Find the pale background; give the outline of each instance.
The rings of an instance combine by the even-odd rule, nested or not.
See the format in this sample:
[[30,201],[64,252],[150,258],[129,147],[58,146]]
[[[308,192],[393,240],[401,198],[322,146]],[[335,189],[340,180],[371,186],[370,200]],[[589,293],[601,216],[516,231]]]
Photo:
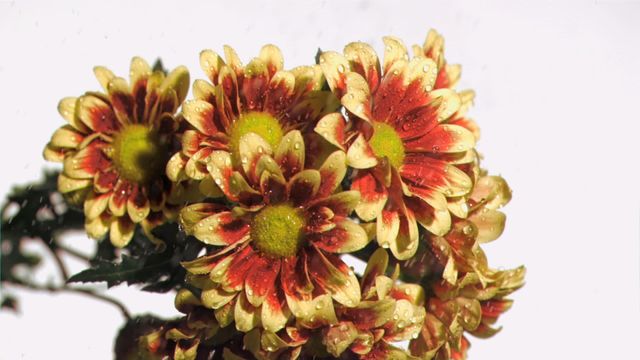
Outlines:
[[[515,305],[500,321],[505,329],[490,341],[472,339],[470,359],[597,359],[636,358],[640,319],[639,253],[639,171],[638,150],[640,86],[640,3],[632,1],[433,2],[341,1],[238,2],[178,3],[103,2],[95,4],[46,1],[0,2],[0,153],[2,157],[0,193],[3,197],[12,184],[36,179],[45,163],[40,155],[53,130],[64,123],[55,110],[60,98],[99,88],[90,71],[95,64],[107,65],[118,74],[127,75],[130,56],[141,55],[151,61],[160,55],[168,68],[184,63],[192,72],[192,79],[204,77],[198,65],[198,52],[206,47],[221,51],[223,43],[233,45],[245,61],[251,59],[265,42],[279,44],[289,67],[312,62],[317,48],[339,50],[350,41],[363,40],[382,50],[381,36],[391,34],[402,38],[409,44],[422,42],[428,28],[434,27],[446,36],[448,61],[463,64],[462,87],[473,87],[478,94],[472,114],[482,127],[480,150],[485,156],[484,166],[506,178],[514,190],[514,201],[505,209],[510,219],[502,239],[485,247],[493,267],[528,266],[527,285],[514,295]],[[115,330],[122,324],[120,315],[114,307],[78,296],[20,292],[21,314],[0,313],[0,359],[86,358],[110,359]],[[147,294],[120,286],[109,293],[126,300],[132,311],[174,315],[172,296]],[[39,274],[38,280],[47,280],[56,270],[49,264]],[[69,241],[88,245],[91,241],[79,236]]]

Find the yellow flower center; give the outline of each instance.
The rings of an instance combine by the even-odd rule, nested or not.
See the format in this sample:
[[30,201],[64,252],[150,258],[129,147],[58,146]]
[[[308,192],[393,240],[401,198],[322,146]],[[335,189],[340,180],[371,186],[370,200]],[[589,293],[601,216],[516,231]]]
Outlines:
[[260,136],[275,150],[275,148],[280,142],[283,136],[283,130],[278,120],[270,114],[261,112],[247,112],[249,113],[242,114],[234,123],[230,132],[230,149],[235,160],[239,160],[239,147],[240,139],[245,135],[249,133],[254,133]]
[[305,220],[299,210],[287,204],[265,206],[254,218],[251,225],[251,238],[252,242],[259,251],[268,256],[275,258],[281,258],[295,255],[303,244]]
[[405,151],[402,139],[400,137],[393,127],[387,124],[380,122],[375,122],[373,126],[374,127],[374,131],[373,135],[369,141],[369,144],[377,157],[387,157],[391,165],[397,168],[401,166],[405,157]]
[[161,140],[157,132],[143,125],[136,124],[127,126],[120,131],[114,138],[113,145],[113,160],[118,171],[121,176],[130,181],[141,184],[147,183],[161,176],[164,172],[168,157],[167,146]]

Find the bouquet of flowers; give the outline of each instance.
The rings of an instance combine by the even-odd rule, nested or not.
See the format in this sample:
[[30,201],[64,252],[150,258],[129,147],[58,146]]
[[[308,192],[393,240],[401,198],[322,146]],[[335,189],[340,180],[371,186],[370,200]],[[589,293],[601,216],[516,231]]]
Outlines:
[[[368,43],[349,43],[342,52],[318,51],[315,64],[285,70],[282,52],[274,45],[264,45],[256,57],[244,65],[232,47],[224,46],[224,57],[211,50],[201,51],[200,62],[205,78],[191,82],[188,69],[181,66],[167,72],[159,61],[153,67],[137,56],[132,59],[128,81],[100,65],[93,70],[103,89],[60,100],[58,111],[66,121],[52,136],[44,151],[45,159],[62,163],[62,171],[49,175],[43,183],[14,191],[3,211],[2,282],[47,290],[81,291],[120,306],[128,320],[117,338],[115,352],[118,359],[465,359],[470,343],[467,335],[485,339],[500,330],[493,324],[513,303],[506,297],[524,284],[524,267],[502,271],[491,268],[480,245],[498,239],[505,227],[505,215],[499,209],[511,200],[511,191],[505,180],[482,169],[476,146],[480,128],[466,115],[474,99],[474,91],[456,89],[461,70],[445,60],[443,37],[431,30],[422,46],[414,45],[411,56],[402,40],[385,36],[382,58]],[[131,317],[120,302],[91,290],[72,286],[78,282],[95,282],[141,284],[144,291],[175,291],[175,307],[185,316],[166,321],[149,315]],[[24,253],[19,244],[25,237],[40,238],[57,260],[66,283],[59,287],[31,283],[15,269],[21,264],[33,269],[39,259]],[[87,269],[69,277],[59,254],[75,252],[58,242],[60,230],[82,227],[98,244],[95,256],[86,259]],[[15,306],[15,299],[6,296],[2,306]],[[361,260],[367,263],[362,272],[353,269]]]

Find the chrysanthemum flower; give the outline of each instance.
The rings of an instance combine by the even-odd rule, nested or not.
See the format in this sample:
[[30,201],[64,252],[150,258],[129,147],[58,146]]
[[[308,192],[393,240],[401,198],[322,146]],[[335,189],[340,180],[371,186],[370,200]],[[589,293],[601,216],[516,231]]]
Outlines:
[[143,59],[136,57],[131,62],[129,83],[102,66],[93,70],[106,93],[88,92],[77,98],[64,98],[59,105],[59,112],[69,122],[54,133],[44,152],[46,160],[64,162],[64,167],[59,179],[59,190],[77,205],[84,205],[87,233],[94,238],[102,238],[109,230],[111,242],[118,247],[126,246],[134,234],[135,225],[139,223],[147,230],[165,219],[166,204],[171,195],[172,187],[165,175],[165,166],[171,154],[171,144],[178,125],[174,115],[187,93],[189,84],[189,75],[186,68],[178,67],[167,75],[160,71],[153,71]]
[[372,255],[361,281],[362,300],[356,307],[345,307],[337,303],[335,316],[328,322],[312,330],[304,328],[298,331],[293,328],[284,329],[276,333],[261,329],[256,329],[245,336],[245,346],[257,359],[281,359],[283,355],[289,356],[293,354],[307,358],[323,358],[327,357],[353,359],[410,359],[414,358],[404,350],[393,345],[395,343],[417,338],[422,327],[425,315],[423,289],[417,284],[396,284],[397,271],[391,278],[383,275],[388,265],[388,256],[385,250],[379,249]]
[[419,356],[423,359],[447,360],[452,359],[460,360],[465,359],[470,343],[463,333],[467,332],[479,338],[487,338],[492,336],[501,329],[492,327],[500,315],[510,308],[512,301],[504,298],[524,285],[525,267],[520,267],[515,269],[502,271],[496,271],[490,284],[484,283],[476,273],[467,273],[453,285],[443,280],[433,287],[435,296],[429,299],[427,306],[428,311],[424,326],[416,339],[412,340],[409,347],[413,355]]
[[395,257],[402,260],[411,257],[417,249],[419,223],[432,234],[443,235],[451,228],[451,213],[463,217],[467,214],[463,197],[470,191],[473,184],[471,176],[478,159],[474,150],[475,136],[467,127],[450,123],[463,110],[461,97],[449,88],[434,89],[439,68],[434,61],[422,55],[410,59],[403,42],[387,36],[384,60],[382,67],[373,49],[365,43],[351,43],[345,47],[344,56],[335,52],[327,52],[321,55],[320,63],[330,86],[347,111],[348,123],[341,114],[336,113],[324,116],[314,130],[331,143],[347,151],[347,164],[358,170],[351,187],[361,192],[363,201],[356,207],[357,216],[366,221],[377,219],[377,241],[384,247],[389,247]]
[[231,160],[235,168],[240,168],[242,160],[239,156],[240,138],[249,133],[254,133],[262,137],[273,149],[277,148],[286,133],[294,129],[303,131],[314,126],[323,114],[336,110],[339,104],[331,92],[321,90],[324,80],[319,66],[300,66],[289,71],[283,70],[284,61],[280,51],[275,45],[265,45],[257,56],[244,67],[234,50],[228,46],[224,47],[226,62],[212,50],[205,50],[200,55],[200,65],[210,81],[196,80],[193,86],[194,99],[186,102],[183,108],[184,117],[192,125],[182,136],[182,151],[174,155],[170,161],[167,171],[170,178],[177,182],[188,178],[202,180],[201,189],[211,196],[220,195],[220,191],[213,182],[206,167],[207,160],[212,152],[221,150],[231,153]]
[[455,284],[459,273],[476,272],[483,284],[492,280],[493,272],[488,266],[486,257],[479,245],[497,239],[503,232],[506,220],[505,214],[497,210],[509,202],[511,198],[511,191],[505,180],[498,176],[488,176],[483,174],[476,183],[472,191],[466,198],[469,210],[467,219],[454,218],[451,231],[443,236],[433,236],[428,239],[431,252],[443,267],[442,277],[451,284]]
[[284,327],[292,313],[302,322],[310,327],[332,313],[331,298],[346,306],[356,306],[360,300],[359,285],[354,274],[338,255],[358,250],[368,244],[368,237],[363,228],[348,217],[360,199],[357,191],[335,192],[346,172],[345,153],[339,150],[330,155],[319,170],[305,168],[305,147],[301,132],[294,130],[284,135],[274,151],[269,141],[252,132],[240,137],[238,147],[242,170],[234,170],[232,155],[226,151],[214,151],[210,156],[209,171],[227,198],[237,205],[230,210],[218,204],[201,203],[188,206],[181,211],[180,220],[186,231],[205,243],[223,247],[184,265],[191,274],[207,275],[212,284],[203,293],[203,302],[216,309],[232,305],[236,326],[239,330],[246,332],[259,325],[274,332]]

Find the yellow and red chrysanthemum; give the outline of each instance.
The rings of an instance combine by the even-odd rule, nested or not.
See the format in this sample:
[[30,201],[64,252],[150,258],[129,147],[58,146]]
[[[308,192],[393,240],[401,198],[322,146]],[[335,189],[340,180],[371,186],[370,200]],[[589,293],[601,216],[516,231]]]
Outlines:
[[[235,170],[231,153],[220,150],[211,152],[208,170],[227,198],[236,204],[230,209],[221,205],[210,203],[193,204],[184,208],[180,215],[180,220],[186,231],[205,243],[223,247],[184,265],[189,272],[196,275],[205,275],[203,302],[216,309],[232,306],[237,329],[246,332],[259,325],[270,331],[277,331],[283,328],[291,314],[312,324],[323,316],[317,311],[332,312],[331,298],[346,306],[356,306],[360,300],[360,289],[355,275],[337,254],[359,250],[368,243],[368,237],[362,227],[348,217],[360,199],[357,191],[335,192],[346,173],[345,154],[339,150],[331,154],[319,169],[305,169],[305,145],[300,131],[294,130],[284,135],[275,150],[267,140],[251,132],[240,138],[238,146],[242,169]],[[323,307],[319,301],[328,302],[328,307]]]
[[[232,154],[231,160],[235,168],[240,168],[242,160],[239,156],[240,139],[246,134],[254,133],[262,137],[273,149],[277,148],[286,133],[295,129],[303,131],[307,140],[309,131],[324,114],[336,110],[339,104],[331,92],[320,90],[325,81],[319,66],[301,66],[288,71],[283,69],[284,60],[280,51],[275,45],[265,45],[257,56],[244,67],[234,50],[228,46],[224,47],[226,62],[212,50],[205,50],[200,55],[201,66],[210,81],[196,80],[193,86],[194,99],[186,102],[183,109],[184,117],[191,126],[182,136],[182,151],[172,157],[167,170],[168,175],[174,182],[189,179],[202,180],[201,188],[204,193],[213,196],[220,195],[219,189],[213,184],[206,167],[208,158],[213,151],[226,151]],[[308,147],[313,142],[307,141]]]
[[476,273],[468,273],[458,279],[455,284],[451,284],[444,280],[433,285],[434,296],[428,300],[426,319],[418,337],[411,341],[409,348],[412,354],[424,359],[448,360],[449,359],[462,360],[468,358],[466,353],[471,344],[464,334],[466,332],[478,338],[488,338],[497,333],[501,328],[492,328],[500,315],[511,307],[513,301],[505,298],[523,286],[525,271],[524,266],[511,270],[495,271],[491,284],[484,283]]
[[435,88],[439,72],[438,63],[420,53],[410,60],[403,42],[388,36],[385,40],[385,55],[382,67],[374,50],[365,43],[351,43],[344,48],[344,55],[334,52],[326,52],[321,55],[320,64],[330,86],[346,110],[348,121],[339,113],[329,114],[319,121],[314,130],[331,143],[346,151],[348,165],[357,170],[351,188],[362,193],[362,201],[355,209],[359,217],[366,221],[377,219],[377,240],[383,247],[389,247],[396,258],[403,260],[411,257],[417,249],[419,223],[432,234],[444,236],[451,227],[451,214],[465,218],[467,210],[464,198],[473,186],[474,171],[477,167],[477,156],[474,148],[476,136],[463,122],[452,122],[462,117],[470,100],[448,88]]
[[276,333],[257,328],[245,336],[245,347],[258,359],[304,358],[327,358],[325,357],[356,359],[414,359],[411,355],[392,343],[418,338],[425,316],[423,287],[413,284],[396,284],[397,271],[391,278],[384,275],[388,262],[388,256],[385,250],[378,249],[371,257],[361,281],[362,300],[356,307],[346,307],[336,303],[335,312],[311,329],[305,327],[301,329],[288,327]]
[[103,67],[97,67],[93,70],[106,93],[99,92],[88,92],[77,98],[64,98],[59,105],[59,113],[69,122],[54,133],[44,152],[45,159],[64,163],[63,171],[59,177],[59,190],[77,205],[83,205],[86,218],[86,230],[91,237],[102,238],[109,230],[111,242],[118,247],[124,246],[131,240],[137,223],[147,230],[167,217],[167,203],[172,195],[173,186],[165,176],[165,166],[172,152],[172,144],[178,124],[174,115],[186,96],[189,84],[189,75],[186,67],[178,67],[167,75],[161,71],[153,71],[144,59],[134,57],[131,63],[129,84],[124,78],[117,77],[109,70]]

